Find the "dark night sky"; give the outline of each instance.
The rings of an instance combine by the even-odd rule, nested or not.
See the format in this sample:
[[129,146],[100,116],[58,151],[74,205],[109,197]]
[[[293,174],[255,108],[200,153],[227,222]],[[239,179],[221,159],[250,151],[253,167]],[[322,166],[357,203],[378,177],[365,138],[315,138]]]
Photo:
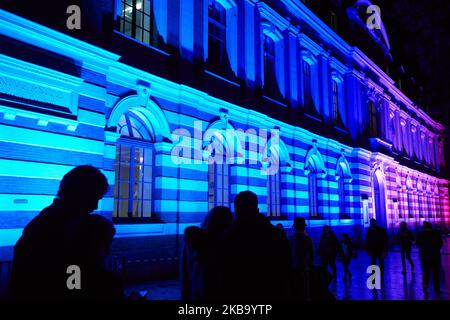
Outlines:
[[[416,88],[407,93],[412,99],[426,110],[433,118],[446,125],[450,125],[450,31],[450,0],[373,0],[372,2],[380,6],[382,19],[386,27],[390,39],[392,55],[396,61],[403,65],[407,75],[415,78]],[[423,86],[423,92],[419,88]]]

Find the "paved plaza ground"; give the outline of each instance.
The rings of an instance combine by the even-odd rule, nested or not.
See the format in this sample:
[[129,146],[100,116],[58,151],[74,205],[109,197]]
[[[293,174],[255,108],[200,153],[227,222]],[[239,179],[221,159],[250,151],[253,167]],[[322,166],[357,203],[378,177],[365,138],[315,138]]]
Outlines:
[[[442,253],[441,284],[441,296],[437,298],[432,289],[432,283],[430,283],[430,293],[428,297],[425,296],[422,289],[422,271],[417,250],[413,248],[412,257],[415,264],[415,272],[411,273],[409,267],[406,275],[402,275],[400,252],[394,248],[389,253],[385,261],[385,271],[381,286],[381,290],[369,290],[366,284],[368,276],[366,270],[370,263],[370,259],[364,251],[358,251],[357,256],[351,263],[350,267],[353,277],[344,283],[343,276],[343,265],[338,260],[337,267],[338,276],[330,285],[330,289],[338,300],[421,300],[432,299],[450,300],[450,239],[446,239]],[[133,291],[149,291],[148,300],[176,300],[180,299],[180,292],[178,279],[167,280],[145,283],[131,286],[127,288],[127,292]]]

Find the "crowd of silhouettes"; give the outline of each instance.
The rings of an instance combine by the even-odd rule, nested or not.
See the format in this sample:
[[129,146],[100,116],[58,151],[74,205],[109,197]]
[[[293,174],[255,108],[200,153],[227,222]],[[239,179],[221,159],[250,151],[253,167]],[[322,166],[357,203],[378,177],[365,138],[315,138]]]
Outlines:
[[[229,208],[222,206],[215,207],[208,213],[200,227],[192,226],[185,229],[184,236],[185,242],[180,261],[181,299],[188,301],[223,300],[240,299],[266,301],[291,299],[306,300],[333,300],[334,296],[328,288],[333,279],[337,277],[336,260],[340,253],[344,269],[344,281],[352,277],[349,266],[355,251],[350,237],[344,233],[339,240],[330,227],[325,225],[319,241],[318,256],[321,264],[315,265],[313,241],[306,231],[307,224],[304,218],[296,217],[293,222],[293,232],[289,237],[282,223],[273,226],[269,218],[259,212],[257,195],[250,191],[242,191],[234,198],[234,215]],[[63,177],[56,197],[52,204],[41,211],[24,229],[14,248],[14,256],[10,287],[10,297],[16,299],[124,299],[124,290],[120,277],[107,269],[106,264],[116,230],[112,222],[100,215],[92,213],[108,189],[107,179],[99,170],[91,166],[85,165],[74,168]],[[412,245],[417,244],[423,272],[423,289],[427,296],[431,274],[436,295],[440,293],[440,253],[443,243],[441,234],[430,223],[425,221],[421,232],[415,238],[405,222],[401,222],[397,237],[400,247],[402,263],[402,273],[406,275],[406,259],[414,273],[414,266],[411,256]],[[372,219],[366,232],[365,247],[372,263],[384,270],[384,258],[389,250],[387,230],[377,225],[376,219]],[[80,290],[74,290],[67,285],[68,266],[78,265],[82,273]]]
[[[269,218],[259,212],[257,195],[250,191],[243,191],[236,196],[234,203],[235,220],[229,208],[216,206],[206,217],[202,227],[188,227],[185,231],[185,244],[181,261],[181,283],[182,299],[187,301],[231,299],[264,299],[333,300],[334,296],[328,288],[333,279],[337,277],[336,266],[336,258],[341,255],[344,272],[344,281],[352,277],[349,267],[352,258],[355,254],[355,249],[349,234],[343,233],[340,240],[328,225],[323,226],[318,247],[319,264],[315,265],[313,241],[306,231],[307,224],[304,218],[298,216],[294,220],[292,233],[289,237],[281,222],[273,226]],[[424,230],[418,234],[417,244],[423,271],[423,288],[427,296],[429,278],[432,273],[435,292],[439,295],[440,250],[442,246],[442,238],[437,230],[433,229],[430,223],[424,221]],[[385,229],[377,224],[376,219],[371,219],[369,227],[366,231],[365,248],[370,258],[370,264],[379,266],[383,276],[385,258],[389,249],[388,235]],[[402,274],[406,273],[406,259],[410,264],[414,273],[414,266],[411,256],[412,245],[416,242],[413,233],[408,230],[406,222],[402,222],[397,235],[402,261]],[[219,226],[211,232],[210,224]]]
[[[235,220],[229,209],[222,207],[215,208],[208,214],[202,227],[188,227],[185,231],[185,244],[181,261],[181,285],[182,299],[190,301],[199,300],[244,299],[271,300],[284,300],[292,298],[318,300],[335,299],[328,289],[332,276],[321,266],[314,266],[313,261],[314,250],[312,241],[305,231],[306,224],[304,219],[299,217],[294,220],[294,235],[288,239],[282,223],[273,226],[269,219],[259,212],[257,195],[250,191],[243,191],[238,194],[234,201]],[[221,226],[211,233],[209,224]],[[217,223],[212,222],[217,219]]]

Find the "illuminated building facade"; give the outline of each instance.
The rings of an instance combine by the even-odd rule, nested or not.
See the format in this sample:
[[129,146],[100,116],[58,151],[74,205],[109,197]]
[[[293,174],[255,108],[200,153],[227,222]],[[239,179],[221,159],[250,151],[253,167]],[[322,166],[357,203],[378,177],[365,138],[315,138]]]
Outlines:
[[[301,1],[205,0],[104,0],[96,2],[97,9],[86,9],[87,1],[80,3],[83,17],[81,30],[70,30],[58,21],[38,23],[6,11],[0,11],[0,232],[2,255],[8,257],[23,227],[43,208],[53,201],[61,177],[75,165],[91,164],[103,170],[112,187],[100,204],[98,211],[116,221],[115,254],[155,262],[167,269],[176,268],[184,227],[201,222],[209,208],[218,205],[231,206],[235,195],[242,190],[251,190],[258,195],[261,212],[289,228],[295,216],[307,218],[310,233],[315,236],[324,224],[331,225],[337,233],[346,232],[360,240],[371,216],[393,233],[402,220],[417,228],[425,219],[442,226],[450,220],[448,182],[440,175],[444,162],[443,126],[426,114],[400,90],[394,80],[357,47],[349,44],[335,32],[342,14],[351,21],[352,14],[358,14],[360,1],[338,14],[332,11],[328,25]],[[380,53],[390,46],[383,27],[379,33],[368,33]],[[280,168],[267,175],[270,167]],[[226,160],[210,162],[211,157]]]

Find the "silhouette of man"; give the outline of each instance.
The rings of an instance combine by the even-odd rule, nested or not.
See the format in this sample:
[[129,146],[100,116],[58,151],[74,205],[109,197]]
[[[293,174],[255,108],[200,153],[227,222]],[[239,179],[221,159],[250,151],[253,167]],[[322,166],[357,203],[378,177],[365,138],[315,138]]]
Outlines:
[[407,224],[404,220],[400,225],[400,228],[397,235],[400,246],[402,266],[402,274],[406,274],[406,261],[407,259],[410,264],[412,273],[413,271],[414,273],[414,264],[411,258],[411,251],[414,240],[414,236],[411,231],[408,230]]
[[277,228],[273,226],[267,218],[259,213],[257,196],[253,192],[243,191],[238,194],[234,201],[235,216],[236,220],[224,236],[224,297],[230,299],[286,299],[290,292],[290,252],[288,240]]
[[294,220],[294,233],[290,240],[291,255],[292,259],[293,281],[293,297],[300,299],[310,299],[310,275],[313,265],[313,240],[306,234],[305,229],[307,225],[304,218],[300,217],[296,217]]
[[386,231],[382,227],[378,226],[376,220],[372,218],[370,221],[370,226],[367,230],[366,235],[366,249],[368,253],[371,258],[371,264],[375,266],[378,259],[380,269],[383,270],[384,268],[384,254],[386,254],[388,249],[388,240]]
[[337,255],[339,251],[339,241],[336,236],[332,231],[330,226],[326,225],[323,228],[323,232],[320,237],[319,250],[319,255],[321,259],[321,264],[324,269],[327,270],[329,264],[330,266],[334,277],[336,277],[336,263],[335,263]]
[[442,238],[436,230],[433,230],[431,223],[424,221],[423,226],[423,231],[418,236],[417,243],[423,274],[423,290],[425,295],[428,295],[428,289],[431,272],[433,275],[433,282],[435,293],[438,297],[440,293],[440,277],[441,255],[440,251],[443,245]]
[[102,198],[108,187],[107,179],[99,170],[91,166],[83,165],[70,170],[63,178],[60,184],[57,196],[51,205],[42,210],[24,229],[22,235],[15,245],[10,288],[10,296],[14,299],[65,299],[72,295],[65,284],[68,277],[67,268],[74,260],[75,251],[74,242],[77,236],[80,223],[88,214],[97,209],[98,201]]

